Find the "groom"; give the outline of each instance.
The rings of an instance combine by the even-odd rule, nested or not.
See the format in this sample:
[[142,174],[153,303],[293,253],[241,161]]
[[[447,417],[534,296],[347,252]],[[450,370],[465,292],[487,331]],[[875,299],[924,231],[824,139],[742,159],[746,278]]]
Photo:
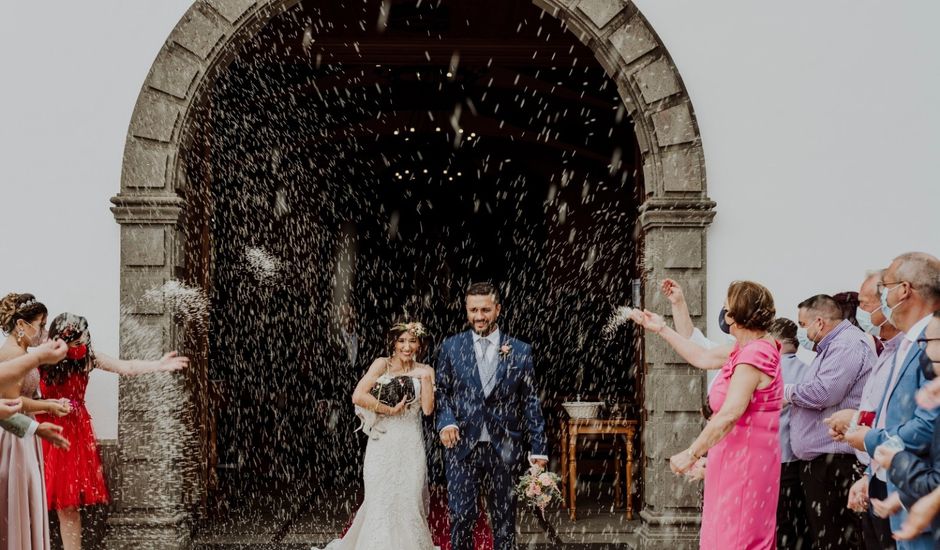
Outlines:
[[466,296],[466,311],[471,330],[447,338],[442,344],[436,367],[437,428],[444,445],[451,529],[452,550],[473,550],[473,528],[478,516],[478,494],[485,494],[496,550],[515,550],[516,499],[514,489],[527,457],[529,462],[547,466],[547,454],[544,422],[535,385],[531,346],[501,333],[497,325],[500,307],[497,289],[491,283],[475,283],[469,287]]

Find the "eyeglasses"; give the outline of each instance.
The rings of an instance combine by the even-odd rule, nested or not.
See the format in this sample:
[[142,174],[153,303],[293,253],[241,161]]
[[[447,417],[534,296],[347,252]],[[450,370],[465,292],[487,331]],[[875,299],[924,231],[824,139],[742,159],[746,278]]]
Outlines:
[[880,281],[877,285],[877,290],[880,295],[883,292],[885,288],[905,283],[911,284],[907,281],[900,281],[890,282]]
[[920,338],[915,341],[917,345],[921,351],[926,351],[926,348],[929,342],[940,341],[940,338]]

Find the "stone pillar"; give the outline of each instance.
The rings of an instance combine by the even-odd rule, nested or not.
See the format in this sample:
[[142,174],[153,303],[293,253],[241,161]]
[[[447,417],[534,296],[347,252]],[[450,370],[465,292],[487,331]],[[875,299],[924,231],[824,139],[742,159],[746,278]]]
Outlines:
[[[659,337],[650,335],[645,338],[644,425],[642,436],[644,455],[642,466],[644,485],[643,509],[640,513],[643,523],[639,529],[640,547],[644,549],[697,549],[700,519],[701,484],[690,484],[670,472],[669,457],[688,447],[704,425],[700,412],[705,393],[706,375],[690,366]],[[667,277],[679,281],[683,286],[694,322],[701,327],[705,310],[705,228],[714,216],[714,203],[707,200],[677,200],[649,199],[642,207],[640,220],[645,236],[645,305],[651,311],[670,313],[669,303],[659,295],[658,282]]]
[[[178,373],[162,373],[139,377],[122,377],[119,386],[119,475],[111,487],[114,506],[104,547],[113,550],[182,548],[189,545],[188,504],[184,496],[184,474],[190,468],[185,459],[192,439],[184,422],[188,403],[185,378]],[[114,198],[112,211],[121,227],[121,307],[120,354],[122,358],[156,359],[177,345],[173,319],[161,300],[143,299],[145,293],[162,287],[165,281],[174,278],[177,262],[177,222],[183,206],[182,201],[176,194],[121,194]]]

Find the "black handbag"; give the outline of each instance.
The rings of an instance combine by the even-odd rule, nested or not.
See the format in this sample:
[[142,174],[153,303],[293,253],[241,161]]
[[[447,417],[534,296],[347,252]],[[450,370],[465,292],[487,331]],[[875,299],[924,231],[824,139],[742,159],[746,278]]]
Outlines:
[[377,381],[370,392],[379,402],[393,408],[404,399],[408,402],[413,401],[417,395],[415,389],[414,379],[410,376],[403,375],[390,378],[392,379],[384,384]]

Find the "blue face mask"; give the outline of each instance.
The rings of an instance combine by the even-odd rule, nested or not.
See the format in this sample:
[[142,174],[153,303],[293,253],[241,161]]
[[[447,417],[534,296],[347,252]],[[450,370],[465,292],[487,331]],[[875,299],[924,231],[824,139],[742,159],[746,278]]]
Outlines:
[[863,309],[859,306],[856,312],[856,319],[861,329],[872,336],[880,337],[880,330],[884,323],[875,326],[872,321],[872,312],[869,312]]
[[720,311],[718,323],[720,328],[723,333],[730,335],[730,324],[728,324],[726,320],[727,310],[725,307],[722,307],[721,311]]
[[815,347],[815,342],[808,337],[808,332],[806,328],[802,327],[798,327],[797,334],[797,339],[801,347],[810,351],[813,351]]
[[886,287],[883,287],[880,297],[881,306],[881,310],[887,321],[888,322],[892,322],[891,315],[894,309],[896,309],[905,300],[902,300],[893,306],[888,306],[888,293],[901,285],[898,282],[891,290]]

